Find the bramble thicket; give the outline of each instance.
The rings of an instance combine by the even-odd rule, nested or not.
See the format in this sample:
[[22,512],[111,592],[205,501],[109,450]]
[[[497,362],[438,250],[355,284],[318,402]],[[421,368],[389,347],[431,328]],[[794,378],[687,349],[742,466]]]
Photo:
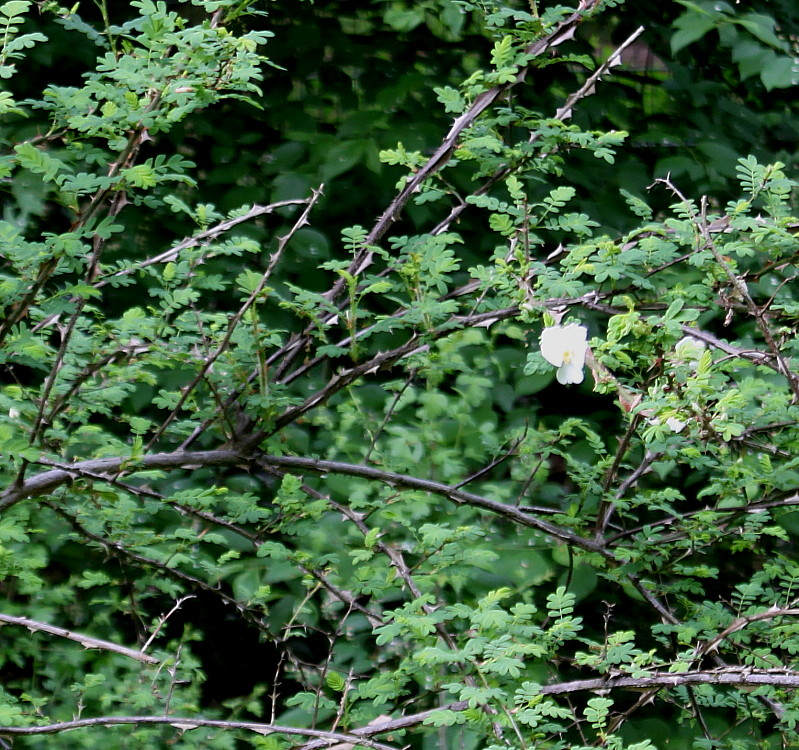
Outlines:
[[0,748],[183,750],[393,749],[528,750],[769,750],[799,745],[799,344],[796,87],[799,82],[799,7],[791,0],[557,3],[489,0],[191,0],[75,3],[9,0],[0,4],[0,290]]

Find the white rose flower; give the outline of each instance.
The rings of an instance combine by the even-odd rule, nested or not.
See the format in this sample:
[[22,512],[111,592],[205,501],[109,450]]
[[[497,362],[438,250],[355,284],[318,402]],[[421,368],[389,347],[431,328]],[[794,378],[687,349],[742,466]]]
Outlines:
[[551,364],[559,368],[556,376],[559,383],[564,384],[580,384],[584,378],[583,370],[588,347],[587,342],[587,327],[572,323],[565,326],[558,325],[547,327],[542,331],[540,339],[540,348],[542,356]]

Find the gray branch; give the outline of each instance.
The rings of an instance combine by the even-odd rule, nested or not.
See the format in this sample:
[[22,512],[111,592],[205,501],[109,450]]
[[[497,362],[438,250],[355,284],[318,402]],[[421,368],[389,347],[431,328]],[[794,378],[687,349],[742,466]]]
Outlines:
[[159,664],[160,660],[148,654],[101,639],[96,638],[59,627],[20,616],[13,616],[0,613],[0,623],[23,626],[32,631],[37,631],[76,641],[88,649],[93,648],[109,651],[149,664]]
[[[674,673],[657,672],[644,677],[608,677],[580,680],[541,686],[540,693],[544,695],[560,695],[578,692],[598,692],[603,694],[613,689],[646,690],[707,684],[740,687],[751,687],[768,686],[776,688],[799,688],[799,673],[787,670],[760,670],[735,667],[728,669]],[[469,707],[468,701],[459,701],[433,709],[351,730],[352,736],[367,737],[413,727],[424,723],[441,710],[462,711]],[[314,740],[302,746],[301,750],[314,750],[328,745],[322,740]]]
[[101,727],[119,725],[168,725],[183,731],[204,727],[227,730],[242,729],[266,736],[276,734],[321,738],[323,746],[333,742],[343,742],[371,748],[375,750],[395,750],[394,747],[349,733],[297,728],[273,724],[250,722],[215,720],[196,718],[157,716],[108,716],[60,722],[46,725],[26,727],[0,727],[0,735],[18,736],[48,734],[55,734],[66,731],[82,728]]
[[457,504],[481,508],[584,550],[595,552],[610,560],[616,559],[603,545],[579,535],[570,530],[540,519],[515,507],[441,483],[367,466],[312,458],[260,454],[246,455],[239,451],[221,449],[206,451],[181,451],[146,455],[134,458],[118,457],[97,459],[65,464],[35,476],[0,492],[0,512],[29,497],[47,494],[60,486],[87,475],[108,474],[110,480],[120,474],[134,473],[138,470],[193,468],[204,466],[258,465],[264,468],[280,468],[294,473],[337,474],[363,478],[392,486],[429,492],[444,497]]

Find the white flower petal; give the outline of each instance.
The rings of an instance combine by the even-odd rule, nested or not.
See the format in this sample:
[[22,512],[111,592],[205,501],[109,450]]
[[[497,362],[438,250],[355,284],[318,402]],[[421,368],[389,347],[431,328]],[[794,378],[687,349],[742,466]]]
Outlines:
[[570,348],[584,347],[587,340],[587,327],[578,324],[572,323],[561,327],[561,334],[565,342],[567,342]]
[[564,363],[558,370],[556,375],[558,382],[565,385],[568,384],[577,384],[582,383],[584,378],[583,367],[583,363],[573,362]]
[[583,346],[577,349],[571,351],[570,364],[577,367],[582,370],[584,366],[587,352],[587,345],[583,345]]
[[560,326],[553,326],[544,329],[541,334],[540,341],[540,348],[542,356],[552,365],[559,367],[563,364],[563,358],[565,351],[562,340],[561,332],[562,330]]

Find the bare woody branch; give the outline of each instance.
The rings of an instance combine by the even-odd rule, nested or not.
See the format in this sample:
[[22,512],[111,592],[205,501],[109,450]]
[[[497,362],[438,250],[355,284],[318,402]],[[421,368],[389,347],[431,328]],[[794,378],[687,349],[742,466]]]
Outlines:
[[[604,694],[613,689],[637,690],[661,689],[700,685],[718,685],[742,687],[754,687],[767,686],[784,689],[794,689],[799,686],[799,673],[790,671],[755,670],[737,667],[721,670],[695,671],[684,673],[656,673],[643,677],[630,677],[622,676],[579,680],[540,686],[540,693],[544,695],[559,695],[581,692],[590,692]],[[359,737],[369,737],[416,726],[426,723],[442,710],[457,711],[465,710],[469,705],[467,701],[459,701],[428,710],[355,729],[350,733]],[[327,746],[324,741],[314,740],[303,745],[301,750],[312,750]]]
[[[248,730],[262,735],[280,734],[316,738],[302,746],[304,750],[325,747],[334,742],[343,742],[379,750],[396,750],[392,746],[373,741],[374,736],[423,724],[441,710],[461,711],[468,707],[468,702],[463,701],[356,729],[348,733],[290,727],[274,724],[214,720],[186,717],[140,716],[99,717],[30,727],[0,727],[0,735],[23,736],[58,733],[74,729],[118,725],[161,725],[172,726],[183,731],[201,727]],[[799,672],[788,670],[768,670],[733,667],[727,669],[673,673],[656,672],[642,677],[619,676],[578,680],[540,686],[540,693],[544,695],[559,695],[581,692],[605,693],[617,689],[632,690],[665,689],[696,685],[711,685],[745,687],[771,687],[777,689],[799,689]]]
[[[480,115],[512,88],[525,80],[529,67],[524,67],[514,80],[508,83],[496,86],[480,94],[466,112],[455,120],[444,140],[428,161],[406,184],[381,216],[367,237],[367,245],[376,243],[398,218],[405,205],[424,180],[441,170],[450,160],[462,133],[475,122]],[[547,35],[529,45],[524,51],[524,55],[531,60],[555,48],[573,37],[578,26],[585,17],[585,13],[577,12],[559,24]],[[354,275],[361,273],[371,260],[371,253],[364,251],[353,262],[350,267],[350,272]],[[598,4],[597,0],[588,0],[586,10],[592,9]]]
[[185,239],[164,252],[143,261],[133,266],[116,271],[95,282],[94,287],[100,288],[109,284],[112,279],[132,274],[136,271],[156,264],[174,261],[183,250],[194,247],[198,247],[215,240],[236,226],[258,217],[270,214],[279,209],[293,206],[306,205],[311,199],[302,198],[282,201],[266,205],[253,204],[245,213],[224,220],[205,230]]
[[540,519],[515,507],[441,483],[367,466],[312,458],[258,454],[246,455],[239,450],[221,450],[151,454],[138,457],[113,457],[65,464],[55,469],[41,473],[0,493],[0,512],[26,498],[45,494],[90,472],[96,480],[96,474],[115,476],[122,473],[132,473],[144,469],[170,469],[206,466],[258,466],[267,470],[274,468],[283,469],[293,473],[338,474],[376,481],[392,486],[429,492],[446,498],[457,504],[469,505],[487,510],[564,542],[613,560],[613,555],[605,550],[603,545],[582,537],[567,529]]
[[298,728],[273,724],[250,722],[214,720],[189,717],[148,716],[108,716],[68,721],[45,725],[28,727],[0,727],[0,735],[13,736],[24,736],[52,734],[83,728],[103,727],[125,725],[154,725],[171,726],[181,731],[186,731],[202,727],[217,728],[224,730],[245,730],[265,736],[279,734],[290,736],[311,737],[324,739],[323,746],[333,742],[345,742],[378,750],[397,750],[394,746],[374,741],[366,737],[360,737],[350,733]]
[[0,613],[0,623],[25,627],[32,631],[42,632],[78,642],[87,649],[98,649],[113,652],[144,663],[156,665],[160,663],[160,659],[145,653],[105,640],[96,638],[21,616],[14,616]]

